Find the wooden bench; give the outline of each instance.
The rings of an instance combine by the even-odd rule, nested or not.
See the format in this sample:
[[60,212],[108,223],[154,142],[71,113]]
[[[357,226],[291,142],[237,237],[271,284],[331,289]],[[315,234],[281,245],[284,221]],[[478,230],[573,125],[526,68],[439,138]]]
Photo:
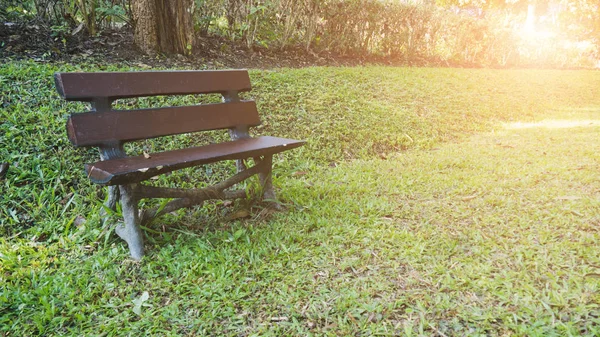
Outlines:
[[[86,174],[95,183],[109,186],[106,207],[115,211],[116,205],[120,199],[124,223],[116,227],[116,233],[127,242],[132,257],[137,260],[141,259],[144,253],[140,224],[147,223],[156,217],[181,208],[198,205],[209,199],[231,199],[247,197],[245,190],[228,190],[233,186],[258,173],[264,199],[275,200],[275,195],[271,181],[272,155],[304,145],[303,141],[265,136],[253,138],[249,134],[249,128],[261,124],[255,102],[240,100],[238,93],[251,90],[249,75],[246,70],[229,70],[225,71],[168,71],[93,73],[55,73],[56,89],[64,99],[71,101],[82,101],[91,103],[91,112],[71,114],[67,122],[68,139],[77,147],[99,147],[101,161],[85,165]],[[141,184],[152,177],[188,167],[217,162],[223,160],[236,160],[238,173],[215,185],[200,189],[165,188]],[[149,154],[126,155],[123,145],[127,142],[171,135],[218,129],[228,129],[232,140],[226,142]],[[112,103],[117,99],[147,96],[201,94],[217,93],[223,95],[222,103],[132,110],[112,110]],[[163,207],[138,211],[138,201],[143,198],[174,198]],[[247,168],[243,159],[253,158],[254,166]]]

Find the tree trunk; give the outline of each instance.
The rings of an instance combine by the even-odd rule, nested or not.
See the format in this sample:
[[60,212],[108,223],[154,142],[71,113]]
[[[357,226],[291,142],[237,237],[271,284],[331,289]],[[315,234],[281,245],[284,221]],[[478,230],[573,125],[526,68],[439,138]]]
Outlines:
[[134,37],[136,45],[141,49],[148,54],[154,54],[158,52],[170,54],[174,53],[179,54],[188,54],[193,46],[193,23],[192,18],[193,0],[173,0],[169,1],[157,0],[132,0],[132,10],[135,22],[135,28]]

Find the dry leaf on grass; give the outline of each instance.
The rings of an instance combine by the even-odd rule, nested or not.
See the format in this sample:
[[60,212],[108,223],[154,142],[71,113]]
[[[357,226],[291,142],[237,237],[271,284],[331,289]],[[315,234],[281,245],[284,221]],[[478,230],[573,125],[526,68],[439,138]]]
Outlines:
[[226,217],[227,222],[228,221],[244,218],[246,218],[250,216],[250,212],[248,210],[242,209],[240,210],[238,210],[235,212]]
[[86,223],[86,219],[83,216],[79,215],[77,215],[73,223],[76,227],[78,227]]
[[283,316],[281,317],[271,317],[270,320],[274,322],[278,322],[287,321],[289,320],[288,317]]
[[135,314],[140,315],[141,315],[141,311],[143,303],[147,301],[149,298],[149,293],[146,291],[144,291],[140,297],[134,300],[133,301],[134,306],[133,311]]

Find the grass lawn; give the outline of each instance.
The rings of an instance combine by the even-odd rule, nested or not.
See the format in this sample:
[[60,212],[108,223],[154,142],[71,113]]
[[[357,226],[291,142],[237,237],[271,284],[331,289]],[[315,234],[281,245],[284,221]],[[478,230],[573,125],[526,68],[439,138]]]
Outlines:
[[[451,69],[368,67],[288,69],[250,72],[255,89],[245,97],[256,98],[264,123],[255,133],[309,140],[308,145],[275,158],[275,185],[288,211],[273,213],[255,203],[243,201],[230,205],[219,202],[165,216],[144,229],[147,255],[139,264],[129,260],[126,246],[98,216],[105,192],[87,181],[82,164],[96,159],[96,151],[72,149],[63,128],[68,113],[85,109],[84,105],[62,102],[53,90],[52,75],[55,71],[135,70],[127,67],[8,62],[0,66],[0,162],[10,162],[9,172],[0,182],[0,336],[57,335],[114,335],[347,336],[351,335],[406,336],[522,335],[533,336],[600,335],[600,178],[600,72],[586,71]],[[232,162],[183,171],[156,181],[160,185],[203,186],[234,170]],[[223,132],[189,135],[132,144],[130,151],[198,144],[226,137]],[[159,98],[119,102],[143,106],[188,103],[199,98],[187,96],[173,100]]]

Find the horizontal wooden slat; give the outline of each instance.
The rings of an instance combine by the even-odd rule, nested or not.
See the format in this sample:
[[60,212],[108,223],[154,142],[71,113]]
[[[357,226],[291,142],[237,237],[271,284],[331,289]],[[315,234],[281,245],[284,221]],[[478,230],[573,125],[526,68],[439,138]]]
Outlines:
[[67,122],[67,131],[70,141],[76,146],[93,146],[151,138],[170,135],[200,131],[230,128],[241,125],[254,126],[259,125],[260,121],[256,107],[255,102],[251,101],[242,102],[175,107],[122,111],[92,112],[72,114]]
[[91,180],[95,183],[109,185],[125,184],[139,182],[161,174],[183,168],[225,160],[243,159],[257,156],[277,153],[302,146],[305,142],[296,140],[264,136],[266,137],[250,138],[204,146],[150,154],[149,158],[141,156],[113,159],[86,165],[86,170]]
[[146,96],[169,95],[201,94],[206,93],[223,93],[229,91],[247,91],[251,89],[250,79],[247,70],[221,70],[219,71],[157,71],[135,72],[108,72],[86,73],[55,73],[55,79],[56,87],[60,95],[67,100],[76,101],[91,101],[95,98],[105,98],[114,99]]

